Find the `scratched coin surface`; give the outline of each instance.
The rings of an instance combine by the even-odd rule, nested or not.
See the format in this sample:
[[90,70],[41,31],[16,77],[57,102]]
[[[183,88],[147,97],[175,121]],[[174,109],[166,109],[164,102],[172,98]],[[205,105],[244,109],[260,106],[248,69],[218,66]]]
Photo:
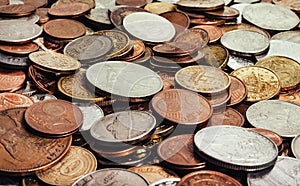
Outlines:
[[83,122],[83,115],[80,109],[75,105],[70,102],[63,100],[45,100],[40,102],[36,102],[27,109],[25,113],[25,119],[28,125],[33,129],[38,132],[42,134],[54,136],[58,136],[67,135],[71,134],[77,131]]
[[64,158],[63,158],[55,165],[49,169],[43,172],[39,173],[37,173],[37,177],[47,184],[56,185],[69,185],[73,184],[76,180],[85,175],[96,170],[97,166],[97,162],[96,158],[91,152],[84,148],[77,146],[71,146],[70,149]]
[[32,99],[24,95],[15,93],[0,93],[0,111],[12,108],[21,107],[28,107],[32,105],[34,103]]
[[247,67],[242,67],[235,70],[230,74],[242,80],[245,84],[248,92],[247,95],[246,101],[253,102],[269,99],[277,95],[280,89],[280,84],[278,76],[273,72],[270,70],[263,67],[255,66],[245,66]]
[[228,169],[250,171],[256,171],[260,170],[265,169],[275,164],[276,159],[278,154],[278,150],[276,144],[268,138],[260,134],[242,127],[230,126],[213,126],[202,129],[196,133],[194,137],[194,141],[198,154],[201,158],[214,164]]
[[299,185],[300,181],[299,173],[300,161],[299,159],[297,159],[289,157],[278,156],[278,158],[274,167],[272,170],[262,171],[255,173],[249,173],[247,176],[247,182],[249,186],[260,186],[265,185],[280,186],[284,186]]
[[13,173],[17,174],[28,173],[34,173],[32,172],[43,170],[48,168],[59,161],[68,151],[72,141],[72,137],[59,138],[55,139],[51,138],[44,138],[34,135],[30,133],[25,129],[24,120],[24,113],[27,108],[14,108],[6,110],[0,112],[1,130],[0,134],[1,136],[0,141],[1,145],[0,152],[1,156],[0,161],[0,170],[7,173]]
[[145,97],[153,95],[161,90],[163,86],[163,83],[159,75],[153,71],[143,66],[136,64],[119,61],[108,61],[95,64],[91,66],[87,69],[86,76],[88,81],[96,87],[103,91],[116,95],[121,96],[133,98],[138,98]]
[[24,83],[26,78],[26,73],[25,75],[24,71],[18,70],[8,70],[0,69],[0,82],[1,80],[0,87],[0,92],[5,92],[14,91],[22,87]]
[[117,168],[107,168],[105,169],[101,169],[94,172],[88,174],[82,177],[72,184],[72,186],[76,186],[97,185],[122,185],[141,186],[148,186],[149,184],[147,180],[145,178],[138,174],[134,172],[127,169]]
[[300,133],[300,115],[299,117],[300,106],[292,103],[279,100],[266,100],[254,104],[250,106],[246,112],[247,119],[251,125],[257,128],[261,128],[273,131],[277,133],[283,137],[294,137]]
[[186,125],[192,125],[201,124],[207,121],[211,116],[212,112],[212,108],[209,102],[202,96],[194,92],[188,90],[180,89],[169,89],[171,90],[166,90],[159,93],[154,96],[151,101],[151,105],[155,112],[156,112],[162,117],[171,122]]

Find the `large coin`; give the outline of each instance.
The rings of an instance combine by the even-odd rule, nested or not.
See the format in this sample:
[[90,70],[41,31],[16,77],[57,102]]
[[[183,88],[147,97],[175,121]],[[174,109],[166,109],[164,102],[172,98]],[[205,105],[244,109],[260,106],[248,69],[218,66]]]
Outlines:
[[37,171],[44,170],[48,168],[52,165],[58,162],[67,152],[71,144],[71,137],[53,139],[47,138],[43,138],[29,133],[25,128],[23,116],[26,108],[15,108],[6,110],[0,112],[1,130],[0,134],[1,136],[0,141],[1,145],[0,152],[1,156],[0,161],[0,170],[7,173],[31,173]]
[[265,169],[275,164],[276,159],[278,154],[278,150],[276,144],[268,138],[256,132],[245,129],[245,128],[233,126],[213,126],[202,129],[195,134],[194,141],[199,155],[203,158],[211,163],[228,169],[250,171],[256,171]]

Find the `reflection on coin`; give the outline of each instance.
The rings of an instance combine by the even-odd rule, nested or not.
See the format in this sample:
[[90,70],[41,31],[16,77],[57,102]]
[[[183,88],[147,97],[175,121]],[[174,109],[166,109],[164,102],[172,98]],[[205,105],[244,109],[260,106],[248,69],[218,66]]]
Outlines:
[[286,92],[282,93],[280,93],[279,98],[279,100],[287,101],[290,102],[300,105],[300,89],[299,87],[293,90],[290,90]]
[[300,159],[300,139],[299,141],[300,135],[297,135],[292,141],[291,148],[294,156],[298,159]]
[[20,107],[28,107],[32,105],[34,103],[32,99],[24,95],[15,93],[0,93],[0,111],[13,108]]
[[[274,165],[277,157],[278,152],[277,147],[270,139],[258,133],[249,130],[245,128],[233,126],[221,126],[213,126],[202,129],[196,133],[194,138],[194,142],[196,146],[198,154],[204,159],[208,161],[213,164],[229,169],[237,170],[254,171],[262,170]],[[232,143],[234,141],[237,143]]]
[[300,31],[284,31],[286,32],[281,32],[276,34],[272,36],[271,40],[282,40],[292,42],[299,44],[300,44]]
[[217,112],[219,111],[214,112],[208,122],[207,126],[225,125],[237,126],[241,126],[240,127],[244,125],[244,116],[234,109],[228,107],[224,110],[226,111]]
[[294,137],[300,133],[300,117],[298,113],[300,112],[300,106],[292,103],[279,100],[266,100],[254,104],[249,107],[246,113],[247,119],[251,125],[257,128],[262,128],[273,131],[277,133],[283,137]]
[[270,43],[270,47],[266,57],[271,56],[282,56],[290,58],[300,63],[300,55],[298,55],[300,51],[300,44],[288,41],[280,40],[271,40]]
[[0,87],[0,92],[12,92],[19,89],[23,86],[24,82],[25,82],[26,76],[24,72],[20,70],[8,70],[0,69],[0,82],[1,80]]
[[233,55],[229,55],[229,57],[228,61],[227,66],[232,69],[235,70],[242,67],[250,66],[254,65],[255,62],[252,60],[248,58],[235,56]]

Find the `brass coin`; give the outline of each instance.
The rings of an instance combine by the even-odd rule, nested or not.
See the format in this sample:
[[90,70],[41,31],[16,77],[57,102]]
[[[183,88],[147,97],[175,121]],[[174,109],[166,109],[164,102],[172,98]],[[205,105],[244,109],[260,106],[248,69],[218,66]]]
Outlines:
[[89,11],[91,7],[90,6],[89,4],[81,2],[67,2],[65,3],[58,4],[56,5],[51,7],[48,11],[49,14],[53,16],[62,17],[74,17],[79,16]]
[[0,93],[0,111],[2,111],[8,109],[20,107],[28,107],[32,105],[34,103],[32,99],[27,96],[21,94],[13,93]]
[[143,55],[139,58],[134,60],[133,62],[139,64],[143,65],[144,63],[148,62],[153,55],[153,53],[151,49],[152,48],[146,47],[145,46],[145,51]]
[[172,11],[174,10],[176,6],[172,4],[163,2],[152,2],[154,3],[149,3],[143,8],[147,11],[155,14],[161,14],[167,12]]
[[2,16],[6,16],[17,17],[29,15],[33,13],[35,11],[36,7],[32,5],[28,4],[10,4],[12,5],[8,5],[0,6],[0,15]]
[[36,174],[38,178],[45,182],[45,183],[53,185],[70,185],[74,183],[77,179],[87,174],[96,170],[97,166],[97,161],[94,155],[89,151],[84,148],[76,146],[71,146],[70,149],[64,158],[60,160],[60,162],[49,169],[43,172],[39,173]]
[[0,82],[1,80],[0,87],[0,92],[12,92],[19,89],[23,86],[24,82],[25,82],[26,76],[24,72],[20,70],[8,70],[0,69]]
[[227,22],[224,20],[215,19],[209,18],[204,17],[202,18],[196,18],[190,19],[190,23],[194,25],[211,25],[220,26],[225,24]]
[[0,45],[0,50],[1,50],[8,53],[15,55],[27,55],[38,50],[39,48],[39,46],[37,44],[33,43],[26,43],[28,44],[18,45]]

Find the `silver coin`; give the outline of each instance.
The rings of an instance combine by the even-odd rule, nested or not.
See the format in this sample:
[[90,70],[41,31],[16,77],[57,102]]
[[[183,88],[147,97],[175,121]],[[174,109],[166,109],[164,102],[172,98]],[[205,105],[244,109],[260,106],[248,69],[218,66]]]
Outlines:
[[217,165],[228,169],[250,171],[256,171],[264,169],[274,165],[277,157],[278,151],[277,146],[268,138],[256,132],[248,130],[245,128],[233,126],[212,126],[203,129],[197,132],[194,137],[194,141],[195,145],[198,150],[198,154],[205,160]]
[[153,183],[148,186],[176,186],[176,184],[182,179],[178,178],[166,178],[161,180],[160,180]]
[[87,69],[86,76],[88,81],[93,85],[99,89],[106,92],[116,95],[125,97],[136,98],[147,97],[155,94],[161,90],[163,86],[163,83],[159,75],[153,71],[143,66],[137,64],[129,63],[121,61],[108,61],[95,64],[91,66]]
[[296,186],[300,185],[300,160],[298,159],[293,158],[289,157],[283,157],[279,156],[273,169],[272,170],[268,170],[255,173],[249,173],[247,177],[248,186]]
[[231,55],[229,55],[229,59],[227,65],[229,67],[234,70],[238,69],[239,68],[247,66],[251,66],[255,64],[252,60],[245,58],[235,56]]
[[273,56],[282,56],[290,58],[300,63],[300,44],[288,41],[278,40],[271,40],[270,43],[270,47],[268,52],[266,56],[264,57]]
[[300,133],[300,106],[289,102],[278,100],[264,100],[266,101],[261,101],[254,104],[250,106],[246,112],[246,117],[251,125],[257,128],[261,128],[273,131],[277,133],[283,137],[294,137]]
[[39,26],[29,21],[19,20],[1,20],[0,23],[0,41],[14,43],[20,43],[29,41],[34,39],[41,35],[43,30],[42,27]]
[[[250,4],[247,3],[242,3],[238,4],[234,4],[229,7],[231,7],[237,9],[240,13],[238,17],[236,22],[238,23],[242,23],[242,13],[244,8]],[[237,0],[233,1],[236,3],[235,1]]]
[[93,8],[95,9],[91,9],[90,13],[85,15],[84,15],[87,19],[95,22],[101,24],[105,24],[110,25],[111,23],[109,16],[109,10],[106,8]]
[[32,96],[31,97],[35,103],[40,101],[49,100],[57,100],[57,99],[54,95],[48,94],[36,94]]
[[107,168],[105,169],[101,169],[94,172],[88,174],[82,177],[72,184],[72,186],[92,186],[96,185],[103,186],[101,185],[119,186],[123,185],[138,186],[148,186],[149,184],[147,180],[145,178],[134,172],[126,169],[116,168]]
[[292,141],[291,148],[294,156],[298,159],[300,159],[300,135],[297,135]]
[[295,43],[300,44],[300,31],[284,31],[286,32],[281,32],[272,36],[271,40],[282,40],[291,42]]

